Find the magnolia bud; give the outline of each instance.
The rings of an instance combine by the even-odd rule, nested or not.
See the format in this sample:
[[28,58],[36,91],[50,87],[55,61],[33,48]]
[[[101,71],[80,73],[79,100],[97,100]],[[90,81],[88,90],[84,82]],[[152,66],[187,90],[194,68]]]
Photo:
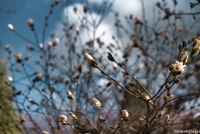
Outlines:
[[45,48],[44,47],[42,43],[41,43],[37,46],[41,49]]
[[34,25],[34,21],[32,19],[28,19],[27,22],[30,27],[33,27]]
[[46,131],[42,131],[42,133],[40,134],[50,134]]
[[50,47],[54,44],[50,41],[47,43],[48,47]]
[[63,125],[67,125],[68,124],[68,120],[67,116],[63,115],[60,115],[60,123]]
[[73,120],[78,121],[79,119],[74,113],[70,112],[68,113],[72,116]]
[[60,41],[60,39],[58,38],[56,38],[53,43],[53,46],[56,46]]
[[10,46],[8,44],[4,46],[5,51],[6,50],[9,50]]
[[6,79],[10,82],[14,81],[13,80],[13,78],[9,76],[7,76]]
[[165,86],[166,89],[170,89],[170,87],[171,87],[169,83],[166,83]]
[[165,121],[168,122],[171,120],[169,115],[168,113],[165,117]]
[[80,32],[80,30],[77,26],[76,31],[76,33],[79,34]]
[[115,61],[115,60],[110,52],[108,52],[107,58],[111,61]]
[[78,64],[78,70],[81,74],[82,70],[82,64]]
[[32,104],[36,104],[36,102],[34,100],[30,99],[27,100]]
[[180,78],[176,78],[174,81],[175,83],[179,83],[181,81]]
[[36,81],[40,81],[42,78],[42,73],[38,73],[34,80]]
[[183,104],[181,108],[181,110],[185,110],[186,108],[186,104]]
[[8,24],[7,26],[9,30],[14,30],[14,28],[12,24]]
[[22,54],[20,53],[15,55],[16,61],[17,63],[18,61],[18,63],[22,61]]
[[85,56],[89,63],[92,67],[97,67],[98,66],[96,60],[90,55],[86,53],[85,52]]
[[106,87],[108,87],[113,84],[113,80],[110,80],[106,85]]
[[160,111],[160,114],[157,116],[160,118],[162,118],[164,114],[164,111]]
[[92,98],[92,100],[91,100],[95,107],[100,108],[101,108],[101,102],[99,102],[96,98]]
[[181,62],[184,61],[188,56],[187,52],[183,52],[179,55],[178,60],[179,61]]
[[193,47],[191,54],[193,56],[197,55],[199,53],[200,47],[198,46],[194,46],[196,47]]
[[69,99],[73,100],[74,99],[74,95],[70,92],[72,91],[66,90],[67,96],[68,94],[68,99]]
[[101,117],[99,117],[98,120],[101,125],[103,122],[105,122],[105,118]]
[[122,110],[122,117],[126,119],[129,117],[129,114],[127,110]]
[[193,44],[193,47],[199,47],[200,45],[200,40],[196,39],[195,40]]

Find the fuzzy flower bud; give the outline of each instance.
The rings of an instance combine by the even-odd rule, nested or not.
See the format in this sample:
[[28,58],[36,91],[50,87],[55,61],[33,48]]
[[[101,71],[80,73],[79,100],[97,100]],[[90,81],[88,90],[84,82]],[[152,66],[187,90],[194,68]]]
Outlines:
[[12,24],[8,24],[7,26],[9,30],[14,30],[14,28]]
[[31,18],[27,20],[27,24],[31,27],[35,26],[34,25],[34,23],[33,18],[32,20]]
[[101,125],[104,121],[105,123],[105,117],[104,119],[101,115],[98,119],[98,120]]
[[197,55],[198,54],[200,50],[200,46],[197,46],[193,47],[191,54],[193,56]]
[[72,91],[66,90],[67,96],[68,94],[68,99],[69,99],[73,100],[74,99],[74,95],[70,92]]
[[18,61],[18,63],[22,61],[22,55],[23,54],[19,53],[15,55],[16,61],[17,63]]
[[41,49],[45,48],[44,47],[42,43],[41,43],[37,46]]
[[54,44],[50,41],[47,43],[48,47],[50,47]]
[[12,82],[13,80],[13,78],[9,76],[6,76],[7,81]]
[[53,43],[53,46],[56,46],[60,41],[60,39],[58,38],[56,38]]
[[187,57],[188,60],[188,53],[187,52],[183,52],[179,55],[178,60],[179,62],[183,62]]
[[60,115],[60,123],[63,125],[67,125],[68,124],[68,120],[67,116],[63,115]]
[[38,73],[34,80],[36,81],[40,81],[42,78],[42,73]]
[[74,113],[70,112],[68,113],[72,116],[73,120],[78,121],[79,119]]
[[6,50],[9,50],[10,48],[10,46],[8,44],[4,46],[5,51]]
[[181,108],[181,110],[185,110],[186,108],[186,104],[183,104]]
[[123,111],[122,109],[122,117],[126,119],[130,116],[129,115],[128,111],[124,109]]
[[92,67],[97,67],[98,66],[96,60],[90,55],[86,53],[85,52],[85,56],[89,63]]
[[193,45],[193,47],[199,47],[200,45],[200,40],[199,39],[195,39]]
[[80,30],[77,26],[76,31],[76,33],[79,34],[80,32]]
[[115,60],[110,52],[108,52],[107,58],[111,61],[115,61]]
[[32,104],[36,104],[36,102],[34,100],[30,99],[27,100]]
[[95,107],[100,108],[101,108],[101,102],[99,102],[96,98],[92,98],[92,100],[91,100]]
[[158,115],[159,118],[162,118],[164,114],[164,111],[160,111],[160,113]]
[[50,134],[46,131],[42,131],[42,133],[40,134]]
[[166,114],[165,119],[166,122],[169,122],[171,120],[169,114]]

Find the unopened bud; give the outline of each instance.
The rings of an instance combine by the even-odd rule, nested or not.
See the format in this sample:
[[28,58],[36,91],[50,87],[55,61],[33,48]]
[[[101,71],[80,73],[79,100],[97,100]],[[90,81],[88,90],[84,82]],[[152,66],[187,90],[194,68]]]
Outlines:
[[51,89],[53,93],[56,89],[56,86],[52,86]]
[[86,53],[85,52],[85,56],[91,66],[95,68],[96,67],[98,66],[96,60],[90,55]]
[[67,116],[63,115],[60,115],[60,123],[63,125],[67,125],[68,124],[68,120]]
[[180,78],[176,78],[174,81],[175,83],[179,83],[181,81]]
[[71,91],[67,90],[66,89],[67,96],[68,94],[68,99],[69,99],[73,100],[74,98],[74,96]]
[[37,46],[41,49],[45,48],[44,47],[42,43],[41,43]]
[[27,22],[27,23],[30,27],[34,27],[34,21],[32,19],[28,19]]
[[46,131],[42,131],[42,133],[40,134],[50,134]]
[[129,114],[127,110],[122,110],[122,117],[126,119],[129,117]]
[[50,47],[54,44],[50,41],[47,43],[48,47]]
[[191,54],[193,56],[197,55],[199,53],[200,47],[198,46],[194,46],[196,47],[193,47]]
[[103,122],[105,122],[105,118],[101,117],[99,117],[98,120],[101,125]]
[[171,87],[169,83],[166,83],[165,86],[166,89],[170,89],[170,87]]
[[34,100],[30,99],[27,100],[32,104],[36,104],[36,102]]
[[95,107],[100,108],[101,108],[101,102],[99,102],[96,98],[92,98],[92,100],[91,100]]
[[6,77],[7,81],[12,82],[13,80],[13,78],[9,76]]
[[60,41],[60,39],[58,38],[56,38],[53,43],[53,46],[56,46]]
[[108,52],[107,58],[111,61],[115,61],[115,60],[110,52]]
[[193,45],[193,47],[199,47],[200,45],[200,40],[196,39],[195,38]]
[[106,87],[108,87],[113,84],[113,80],[110,80],[106,85]]
[[14,30],[14,28],[12,24],[8,24],[7,26],[9,30]]
[[185,110],[186,108],[186,104],[183,104],[181,108],[181,110]]
[[169,96],[164,96],[164,101],[167,102],[169,101]]
[[82,64],[78,64],[78,70],[81,74],[82,70]]
[[77,26],[76,31],[76,33],[79,34],[80,32],[80,30]]
[[22,61],[22,55],[23,54],[19,53],[15,55],[16,61],[17,63],[18,61],[18,63]]
[[5,51],[6,50],[9,50],[10,46],[8,44],[4,46]]
[[183,48],[187,46],[188,45],[188,41],[183,41],[182,45],[183,43]]
[[42,78],[42,73],[38,73],[34,80],[36,81],[40,81]]
[[187,58],[188,58],[188,56],[187,52],[183,52],[179,55],[178,60],[178,61],[182,62],[183,61]]
[[160,118],[162,118],[164,114],[164,111],[160,111],[160,114],[157,116]]
[[68,113],[72,116],[73,120],[78,121],[79,119],[74,113],[70,112]]
[[171,120],[169,114],[166,114],[165,119],[166,122],[169,122]]

